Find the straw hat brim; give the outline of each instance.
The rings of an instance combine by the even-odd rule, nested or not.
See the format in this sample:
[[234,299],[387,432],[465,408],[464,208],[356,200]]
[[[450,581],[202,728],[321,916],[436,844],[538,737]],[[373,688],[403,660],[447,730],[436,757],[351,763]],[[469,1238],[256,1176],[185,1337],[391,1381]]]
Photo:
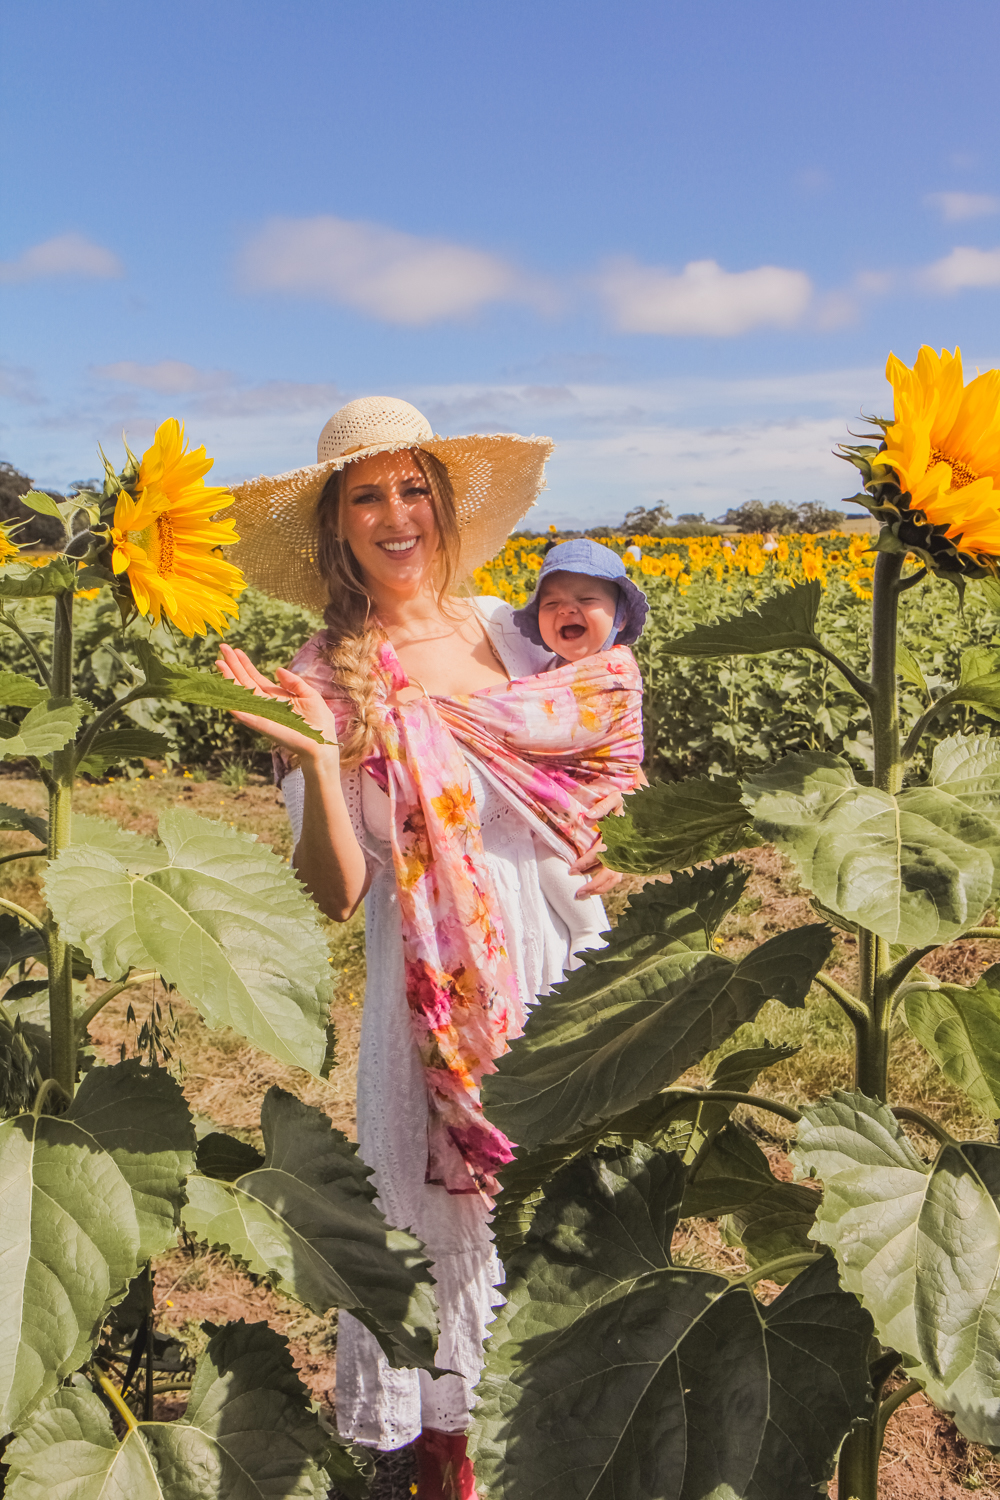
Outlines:
[[317,568],[317,502],[330,475],[358,458],[417,447],[434,454],[446,465],[454,491],[461,544],[459,579],[465,579],[500,550],[511,531],[528,512],[544,486],[544,466],[555,445],[549,438],[499,434],[374,444],[330,460],[275,476],[261,476],[233,488],[234,502],[225,517],[234,521],[240,541],[226,550],[227,559],[239,567],[250,584],[268,594],[322,613],[328,602],[327,587]]

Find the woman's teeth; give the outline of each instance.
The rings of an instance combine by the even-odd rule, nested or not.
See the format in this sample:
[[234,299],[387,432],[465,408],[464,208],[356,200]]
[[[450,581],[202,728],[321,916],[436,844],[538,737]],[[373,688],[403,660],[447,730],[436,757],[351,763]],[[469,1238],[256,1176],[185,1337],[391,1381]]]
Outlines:
[[417,543],[418,538],[412,538],[405,541],[397,542],[382,542],[380,545],[383,550],[394,552],[402,552],[411,550]]

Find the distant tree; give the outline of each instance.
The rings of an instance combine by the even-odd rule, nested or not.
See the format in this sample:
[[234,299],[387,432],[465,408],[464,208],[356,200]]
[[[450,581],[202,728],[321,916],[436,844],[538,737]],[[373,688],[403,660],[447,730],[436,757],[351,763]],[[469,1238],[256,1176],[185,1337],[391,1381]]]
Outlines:
[[842,526],[844,519],[843,513],[813,502],[792,506],[783,503],[752,500],[727,511],[719,520],[722,524],[733,525],[743,532],[809,532],[813,533],[836,529]]
[[[19,545],[30,547],[61,547],[65,539],[65,531],[60,521],[55,518],[38,514],[21,502],[20,496],[33,488],[31,478],[10,463],[0,461],[0,521],[24,521],[28,522],[14,534]],[[56,501],[61,502],[65,497],[59,492],[45,490]]]
[[652,507],[635,506],[627,512],[621,527],[614,529],[630,534],[658,536],[663,535],[671,520],[672,513],[664,501],[659,501]]

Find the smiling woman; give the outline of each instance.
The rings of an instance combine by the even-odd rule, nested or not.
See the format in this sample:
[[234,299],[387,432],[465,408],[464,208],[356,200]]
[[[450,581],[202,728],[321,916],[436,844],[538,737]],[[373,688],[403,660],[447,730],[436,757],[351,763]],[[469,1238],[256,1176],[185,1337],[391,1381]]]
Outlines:
[[492,555],[538,494],[550,442],[513,436],[436,438],[420,413],[403,401],[367,397],[338,411],[320,434],[317,465],[237,488],[234,513],[241,540],[233,554],[254,583],[295,602],[323,603],[326,624],[274,684],[259,675],[244,655],[222,647],[222,670],[262,694],[284,698],[326,742],[244,715],[236,717],[274,739],[296,843],[295,868],[327,915],[344,921],[365,898],[368,968],[357,1083],[359,1145],[390,1223],[419,1235],[431,1257],[440,1313],[439,1374],[392,1367],[367,1327],[342,1312],[338,1331],[337,1423],[344,1438],[381,1449],[396,1449],[419,1437],[420,1496],[475,1495],[464,1437],[500,1272],[489,1222],[500,1169],[512,1159],[511,1143],[481,1112],[480,1082],[520,1033],[529,1007],[558,980],[580,950],[598,945],[606,920],[598,895],[618,879],[599,867],[597,823],[637,781],[642,749],[638,670],[625,649],[551,671],[552,654],[521,635],[504,600],[461,597],[452,587]]

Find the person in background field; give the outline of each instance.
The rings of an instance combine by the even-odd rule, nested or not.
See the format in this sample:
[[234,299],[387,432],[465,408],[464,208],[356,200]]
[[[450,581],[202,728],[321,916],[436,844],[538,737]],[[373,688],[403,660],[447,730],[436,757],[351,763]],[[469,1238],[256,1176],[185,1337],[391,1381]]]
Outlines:
[[339,1316],[335,1405],[341,1437],[386,1452],[416,1442],[418,1500],[474,1500],[475,1484],[465,1436],[501,1273],[489,1225],[499,1172],[513,1158],[511,1144],[482,1114],[479,1082],[520,1033],[530,1006],[560,980],[581,950],[600,946],[607,920],[599,897],[621,878],[600,866],[598,824],[642,778],[641,679],[630,652],[613,650],[550,670],[551,654],[522,635],[503,599],[459,597],[452,587],[494,555],[537,498],[552,443],[505,434],[441,439],[407,402],[375,396],[351,402],[332,416],[319,438],[317,465],[238,486],[232,512],[241,540],[231,554],[251,583],[274,595],[325,612],[326,625],[270,683],[241,652],[222,645],[219,669],[258,694],[286,700],[324,742],[250,714],[235,717],[272,740],[295,840],[294,867],[326,915],[342,923],[365,901],[367,976],[358,1065],[358,1140],[389,1225],[420,1237],[430,1258],[440,1319],[436,1379],[423,1369],[392,1368],[370,1331],[346,1311]]
[[637,543],[633,542],[624,551],[623,556],[625,561],[637,566],[641,563],[642,557],[642,553],[641,549]]
[[560,543],[546,555],[534,594],[526,606],[514,612],[513,619],[524,636],[534,644],[547,646],[556,656],[553,666],[576,661],[618,645],[629,646],[640,636],[649,607],[645,595],[628,576],[623,561],[614,551],[587,538]]
[[762,549],[765,553],[772,554],[777,551],[778,545],[778,540],[775,534],[771,531],[767,531],[763,533],[762,542]]

